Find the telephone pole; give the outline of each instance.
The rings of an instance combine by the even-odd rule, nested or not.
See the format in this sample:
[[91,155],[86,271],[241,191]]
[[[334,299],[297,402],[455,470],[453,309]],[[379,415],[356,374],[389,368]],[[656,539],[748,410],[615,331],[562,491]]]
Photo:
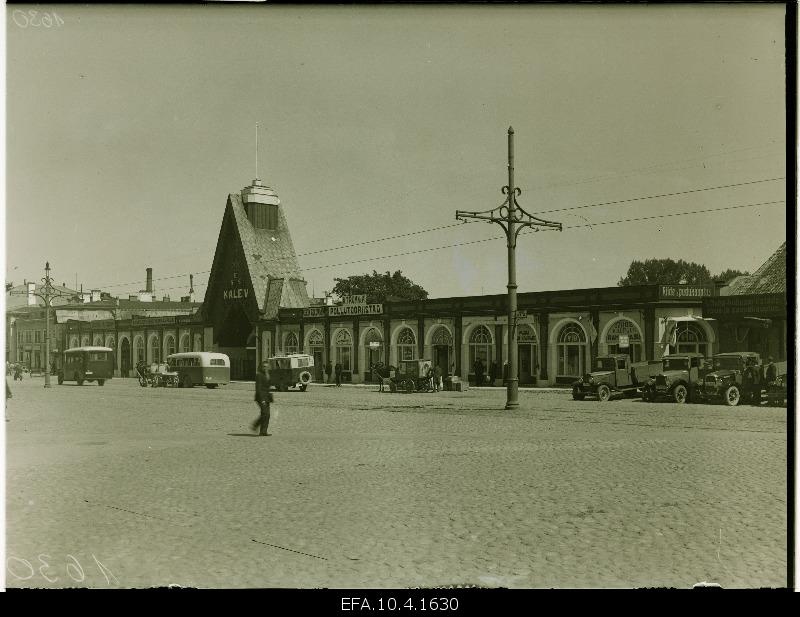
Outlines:
[[508,352],[509,374],[507,380],[507,401],[504,409],[514,409],[518,407],[518,356],[516,347],[517,333],[517,294],[515,253],[517,237],[522,229],[526,227],[533,228],[535,232],[540,228],[550,228],[562,231],[561,223],[547,221],[530,215],[516,202],[516,196],[521,194],[521,189],[514,186],[514,127],[508,127],[508,185],[502,187],[501,192],[508,196],[502,205],[490,210],[475,212],[456,210],[456,220],[480,219],[499,224],[504,230],[507,240],[508,268]]

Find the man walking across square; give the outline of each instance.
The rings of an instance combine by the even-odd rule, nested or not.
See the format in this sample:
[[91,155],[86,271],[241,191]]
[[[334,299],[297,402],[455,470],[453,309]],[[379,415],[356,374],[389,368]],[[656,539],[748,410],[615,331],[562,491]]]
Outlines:
[[260,366],[256,375],[255,388],[255,400],[259,407],[260,415],[251,425],[252,430],[259,430],[259,436],[272,436],[268,431],[268,427],[270,419],[270,405],[272,398],[270,387],[269,376],[267,372],[267,363],[265,360]]

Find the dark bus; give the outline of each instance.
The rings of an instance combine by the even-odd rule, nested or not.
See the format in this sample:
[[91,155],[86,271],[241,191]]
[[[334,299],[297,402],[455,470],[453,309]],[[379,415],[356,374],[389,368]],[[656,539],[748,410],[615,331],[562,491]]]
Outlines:
[[96,381],[99,386],[103,386],[106,380],[113,378],[114,362],[114,350],[107,347],[91,346],[68,349],[64,351],[62,366],[58,373],[58,385],[66,381],[75,381],[80,387],[85,381],[90,382]]

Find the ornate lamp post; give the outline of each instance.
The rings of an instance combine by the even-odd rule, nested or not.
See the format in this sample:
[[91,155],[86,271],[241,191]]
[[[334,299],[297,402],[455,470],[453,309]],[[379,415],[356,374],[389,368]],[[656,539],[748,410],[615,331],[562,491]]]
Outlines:
[[517,352],[516,348],[517,332],[517,293],[515,253],[517,237],[522,229],[526,227],[534,228],[538,231],[538,227],[562,230],[561,224],[534,217],[521,208],[516,200],[516,196],[521,194],[521,189],[514,186],[514,127],[508,127],[508,170],[509,178],[507,186],[503,186],[501,190],[507,197],[503,204],[491,210],[476,212],[456,211],[456,220],[481,219],[499,224],[504,230],[507,240],[508,264],[508,341],[509,373],[507,381],[507,402],[504,409],[513,409],[519,407],[518,398]]

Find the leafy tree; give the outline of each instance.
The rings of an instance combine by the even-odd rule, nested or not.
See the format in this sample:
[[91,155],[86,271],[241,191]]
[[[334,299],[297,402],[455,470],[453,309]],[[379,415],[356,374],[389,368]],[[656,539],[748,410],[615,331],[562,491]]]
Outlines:
[[742,275],[749,275],[749,272],[745,271],[740,271],[736,269],[727,269],[721,273],[714,278],[714,280],[721,280],[725,282],[725,283],[729,283],[735,278]]
[[670,258],[664,259],[648,259],[643,261],[635,260],[629,266],[627,275],[618,282],[618,286],[627,286],[649,284],[711,284],[713,280],[709,270],[705,265],[680,260],[676,261]]
[[366,295],[368,303],[381,303],[392,299],[415,300],[428,298],[428,292],[405,276],[398,270],[393,273],[388,272],[381,274],[374,270],[372,274],[356,275],[345,278],[335,278],[335,285],[332,292],[339,297],[354,295]]

